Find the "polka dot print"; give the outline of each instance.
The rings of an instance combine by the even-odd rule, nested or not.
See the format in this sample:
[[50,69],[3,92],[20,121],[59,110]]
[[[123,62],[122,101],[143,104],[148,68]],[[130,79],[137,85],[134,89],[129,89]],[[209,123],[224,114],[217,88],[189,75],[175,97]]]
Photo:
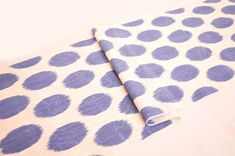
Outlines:
[[225,14],[228,14],[235,15],[235,5],[228,5],[230,6],[226,6],[222,8],[222,12]]
[[222,17],[218,18],[212,21],[212,23],[211,23],[214,27],[219,28],[225,28],[230,27],[233,23],[233,19],[229,18]]
[[153,58],[159,60],[169,60],[174,58],[177,57],[179,52],[178,52],[176,48],[169,46],[162,46],[164,47],[160,47],[154,50],[152,53]]
[[49,64],[53,66],[60,67],[66,66],[73,63],[79,59],[79,55],[77,53],[73,52],[69,51],[71,52],[65,52],[57,54],[50,59]]
[[177,81],[183,82],[185,81],[189,81],[196,78],[198,76],[199,72],[199,70],[195,67],[191,65],[187,65],[189,64],[185,65],[182,65],[175,68],[173,70],[171,73],[171,78]]
[[147,30],[145,31],[144,31],[138,34],[137,38],[141,41],[146,42],[151,42],[157,40],[161,37],[161,32],[157,30]]
[[187,18],[182,21],[182,24],[188,27],[192,27],[192,28],[201,26],[204,22],[201,18],[197,17],[189,17],[191,18]]
[[132,44],[128,44],[130,45],[125,45],[120,48],[119,51],[122,55],[129,57],[135,56],[139,56],[143,54],[144,52],[145,54],[146,48],[140,45]]
[[[198,102],[209,97],[217,96],[216,92],[233,83],[235,72],[235,56],[233,43],[235,42],[234,23],[234,0],[206,0],[194,5],[175,9],[143,18],[138,18],[126,23],[109,27],[97,27],[92,30],[93,37],[77,42],[58,50],[58,53],[54,54],[49,51],[3,68],[0,74],[0,118],[3,129],[0,146],[0,154],[21,154],[34,153],[40,145],[41,156],[51,153],[66,155],[116,155],[115,151],[125,150],[133,142],[137,143],[171,124],[177,116],[167,116],[176,108],[183,108],[189,104]],[[14,123],[11,127],[8,123]]]
[[165,16],[160,16],[162,17],[158,17],[153,20],[152,23],[154,26],[164,27],[170,25],[174,23],[175,21],[173,18]]
[[231,41],[232,39],[235,43],[235,35],[234,33],[231,37]]
[[[10,131],[12,132],[8,133],[6,137],[1,140],[1,152],[5,154],[9,154],[18,153],[30,147],[36,143],[37,143],[39,139],[40,139],[42,134],[42,130],[39,126],[35,125],[25,125]],[[12,141],[13,140],[15,141]]]
[[142,133],[142,139],[144,139],[150,136],[154,133],[166,127],[172,123],[170,120],[169,120],[162,122],[159,124],[152,126],[146,126],[148,125],[144,126]]
[[144,95],[145,90],[144,86],[140,83],[139,82],[128,80],[130,81],[126,81],[124,84],[124,85],[128,91],[128,93],[132,99],[136,99],[135,98],[142,95],[143,93]]
[[125,96],[121,102],[120,101],[119,109],[121,113],[127,114],[131,114],[138,113],[138,111],[136,107],[135,106],[135,105],[129,96]]
[[107,52],[113,48],[113,44],[110,42],[106,40],[100,40],[99,43],[100,47],[101,46],[103,51],[106,52]]
[[220,42],[223,38],[219,33],[211,31],[207,31],[209,32],[205,32],[199,35],[199,37],[198,37],[201,42],[204,43],[210,43],[208,44],[213,43],[211,44],[215,43]]
[[132,132],[132,128],[131,128],[130,124],[123,120],[118,120],[120,121],[113,121],[109,123],[108,123],[99,129],[96,133],[95,141],[98,145],[103,146],[111,146],[120,144],[125,141],[129,138]]
[[41,61],[39,60],[43,59],[39,56],[32,58],[18,63],[11,66],[12,68],[21,69],[30,67],[35,65]]
[[49,86],[54,82],[56,81],[57,77],[57,76],[54,72],[48,71],[42,71],[44,72],[40,72],[33,75],[29,77],[25,80],[23,84],[24,88],[28,89],[29,90],[37,90],[42,89]]
[[156,78],[160,77],[163,72],[164,71],[162,66],[152,63],[148,64],[139,65],[136,69],[135,72],[138,76],[138,77],[143,78]]
[[209,14],[213,12],[214,12],[215,9],[209,6],[197,6],[199,7],[195,7],[193,10],[194,13],[199,14]]
[[119,38],[126,38],[130,36],[132,34],[126,30],[118,28],[111,28],[109,29],[105,32],[108,37]]
[[65,86],[65,87],[74,89],[83,87],[84,86],[90,83],[94,78],[94,73],[90,71],[86,70],[82,70],[72,73],[65,78],[63,82]]
[[0,119],[5,119],[9,118],[18,114],[26,108],[29,103],[29,101],[28,97],[24,96],[21,96],[17,95],[19,96],[14,96],[6,98],[0,101]]
[[63,112],[67,109],[70,104],[70,100],[68,96],[61,94],[58,94],[51,96],[44,99],[37,104],[37,105],[34,109],[35,115],[38,117],[44,118],[48,117],[52,117],[57,115]]
[[99,94],[95,94],[88,97],[84,99],[80,105],[79,105],[78,109],[81,114],[82,112],[82,114],[87,116],[96,115],[106,110],[110,106],[111,102],[111,98],[110,96],[103,93],[97,93]]
[[87,130],[84,124],[80,122],[74,122],[65,125],[59,128],[51,135],[48,143],[48,147],[50,150],[57,151],[62,151],[67,150],[77,145],[81,142],[83,141],[87,134]]
[[133,21],[123,24],[123,26],[129,27],[133,27],[138,26],[144,23],[144,20],[143,19],[140,19]]
[[235,61],[235,47],[230,47],[228,48],[227,48],[221,51],[220,55],[221,59],[225,60],[226,61]]
[[80,41],[71,45],[73,47],[82,47],[89,46],[95,43],[96,41],[96,39],[95,38],[91,38],[86,40]]
[[101,79],[101,84],[103,87],[110,88],[117,87],[121,86],[121,83],[115,72],[111,71],[107,72]]
[[0,74],[0,90],[2,90],[8,88],[14,84],[18,79],[18,77],[14,74],[8,73],[4,73],[6,74]]
[[94,52],[89,55],[86,60],[88,64],[95,65],[104,64],[102,63],[107,63],[108,61],[105,55],[102,51],[96,51],[98,52]]
[[116,73],[119,74],[122,72],[126,71],[129,67],[126,62],[120,59],[111,59],[110,62],[115,70]]
[[161,114],[163,114],[163,112],[160,108],[147,106],[148,107],[144,107],[142,110],[141,108],[141,112],[140,112],[144,119],[146,120],[147,124],[148,125],[154,122],[155,121],[151,120],[152,117],[157,116]]
[[205,97],[218,91],[218,90],[212,87],[204,87],[197,89],[193,94],[192,99],[194,102],[199,100]]
[[182,90],[183,89],[178,88],[180,87],[174,86],[164,86],[166,87],[161,87],[155,90],[154,94],[154,98],[159,101],[162,102],[166,102],[170,103],[179,102],[182,98],[184,94]]
[[215,66],[211,68],[207,71],[207,76],[210,80],[214,81],[221,82],[227,81],[233,78],[234,74],[234,71],[229,67],[225,65],[219,65]]
[[186,10],[183,8],[179,8],[174,10],[168,11],[167,12],[167,13],[172,14],[180,14],[184,12]]
[[169,40],[173,42],[179,43],[184,42],[188,40],[192,37],[192,34],[188,31],[181,30],[177,30],[177,31],[172,32],[168,37]]
[[220,0],[208,0],[204,1],[204,3],[216,3],[222,1]]
[[186,56],[187,58],[193,61],[202,61],[207,59],[211,56],[212,52],[209,48],[203,47],[195,47],[193,48],[188,50]]

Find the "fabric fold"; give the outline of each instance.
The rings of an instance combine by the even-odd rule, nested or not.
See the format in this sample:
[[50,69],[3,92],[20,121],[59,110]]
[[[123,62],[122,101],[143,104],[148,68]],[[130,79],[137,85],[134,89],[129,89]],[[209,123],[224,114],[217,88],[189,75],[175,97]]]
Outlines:
[[168,11],[164,13],[140,18],[124,24],[117,25],[96,27],[93,33],[118,76],[124,85],[139,111],[145,120],[147,125],[151,126],[170,119],[174,120],[180,118],[180,112],[184,107],[218,91],[226,85],[234,85],[235,53],[234,40],[233,38],[234,34],[235,4],[231,1],[205,1],[189,6]]

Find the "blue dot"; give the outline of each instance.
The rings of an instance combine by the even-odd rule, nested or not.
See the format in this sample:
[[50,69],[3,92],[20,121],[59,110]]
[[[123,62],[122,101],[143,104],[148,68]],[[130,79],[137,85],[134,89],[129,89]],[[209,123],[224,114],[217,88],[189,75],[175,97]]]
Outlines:
[[42,71],[44,72],[40,72],[33,75],[28,78],[24,81],[23,85],[26,89],[33,90],[37,90],[42,89],[49,86],[54,82],[56,81],[57,77],[55,73],[50,71]]
[[129,27],[133,27],[138,26],[144,23],[144,20],[143,19],[140,19],[133,21],[123,24],[123,26]]
[[85,70],[82,70],[72,73],[65,78],[63,82],[66,87],[69,88],[74,88],[72,89],[80,88],[87,85],[88,84],[94,79],[94,73],[91,71]]
[[178,52],[176,48],[169,46],[163,46],[161,47],[160,47],[154,50],[152,53],[153,58],[159,60],[169,60],[174,58],[177,57],[179,52]]
[[151,42],[159,39],[162,35],[160,31],[156,30],[145,30],[147,31],[140,32],[137,37],[140,41],[147,42]]
[[160,108],[149,106],[142,108],[140,112],[142,116],[146,122],[147,126],[148,124],[149,126],[154,124],[154,121],[150,118],[153,118],[155,116],[159,116],[159,115],[164,113]]
[[110,71],[106,73],[101,79],[101,85],[104,87],[110,88],[117,87],[121,86],[121,83],[119,79],[114,71]]
[[108,60],[105,55],[104,52],[100,51],[97,51],[92,53],[87,57],[86,61],[88,64],[95,65],[103,64],[108,62]]
[[105,33],[108,37],[119,38],[126,38],[130,36],[132,34],[128,31],[123,29],[117,28],[111,28],[107,30],[106,29]]
[[13,85],[18,79],[18,78],[15,74],[7,73],[3,73],[5,74],[0,74],[0,90],[6,89],[7,88]]
[[64,52],[57,54],[50,59],[49,64],[52,66],[61,67],[69,65],[77,61],[80,57],[77,53],[70,51],[66,51],[68,52]]
[[202,87],[198,89],[193,93],[192,100],[195,102],[205,97],[218,91],[218,90],[212,87]]
[[156,18],[152,21],[152,24],[155,26],[163,27],[168,26],[174,23],[175,21],[173,18],[165,16],[161,16]]
[[127,81],[124,83],[124,85],[127,90],[129,95],[133,100],[137,97],[143,95],[145,92],[145,88],[141,83],[131,80]]
[[129,96],[125,96],[121,102],[120,101],[119,109],[121,113],[127,114],[131,114],[138,113],[138,111],[136,107],[135,106],[135,105]]
[[220,18],[215,18],[217,19],[213,20],[211,24],[215,27],[218,28],[225,28],[230,27],[233,23],[233,19],[224,17],[218,17]]
[[234,33],[231,37],[231,41],[232,39],[235,43],[235,35]]
[[130,124],[123,120],[118,120],[120,121],[113,121],[109,123],[108,123],[100,128],[96,133],[95,141],[98,145],[105,146],[112,146],[120,144],[125,141],[129,138],[132,132],[132,129]]
[[133,44],[130,44],[122,46],[119,50],[122,55],[130,57],[133,56],[139,56],[145,53],[146,49],[146,48],[140,45]]
[[208,44],[213,43],[211,44],[215,43],[220,42],[223,38],[219,33],[211,31],[206,31],[208,32],[201,33],[198,38],[201,42],[206,43],[210,43]]
[[204,22],[201,18],[197,17],[189,17],[191,18],[187,18],[182,21],[182,24],[188,27],[197,27],[201,26]]
[[190,39],[192,36],[191,32],[187,31],[179,30],[172,32],[168,37],[169,40],[173,42],[179,43],[184,42]]
[[96,41],[96,39],[95,38],[91,38],[86,40],[80,41],[71,45],[73,47],[80,47],[89,46],[95,43]]
[[193,11],[194,13],[199,14],[209,14],[214,12],[215,10],[213,7],[209,6],[199,6],[193,9]]
[[99,94],[94,94],[85,98],[79,106],[78,108],[79,112],[83,115],[89,116],[96,115],[108,109],[108,108],[111,104],[112,99],[111,98],[109,95],[102,93],[97,93]]
[[135,72],[138,76],[140,78],[156,78],[160,77],[163,72],[164,71],[162,66],[152,63],[148,63],[150,64],[144,64],[140,65],[136,68]]
[[7,134],[7,136],[1,140],[1,145],[0,143],[1,151],[4,154],[9,154],[18,153],[30,147],[34,144],[38,142],[38,141],[41,137],[42,133],[42,131],[40,127],[36,125],[25,125],[13,130],[13,131]]
[[105,40],[101,40],[98,42],[100,46],[101,46],[103,51],[106,52],[107,52],[113,48],[113,44],[109,41]]
[[14,96],[6,98],[0,101],[0,119],[6,119],[18,114],[26,108],[29,103],[29,101],[28,97],[24,96],[22,96],[16,95],[18,96]]
[[59,128],[51,135],[49,140],[48,147],[50,150],[57,151],[63,151],[71,148],[77,145],[82,142],[83,138],[84,139],[88,132],[84,124],[80,122],[74,122],[65,125]]
[[57,115],[63,112],[67,109],[70,104],[70,100],[69,97],[62,94],[57,94],[46,98],[39,102],[35,108],[34,107],[35,115],[38,117],[46,118],[47,117],[52,117]]
[[234,71],[229,67],[225,65],[219,65],[215,66],[211,68],[207,71],[207,77],[211,80],[219,82],[222,82],[227,81],[233,78],[234,74]]
[[186,10],[183,8],[178,8],[178,9],[167,11],[167,13],[172,14],[180,14],[184,12]]
[[235,61],[235,47],[231,47],[227,48],[221,51],[220,56],[223,60],[230,61]]
[[11,66],[13,68],[22,69],[23,68],[27,68],[37,64],[41,59],[41,57],[39,56],[32,58],[18,63]]
[[204,3],[217,3],[221,1],[222,0],[208,0],[204,1]]
[[230,6],[226,6],[222,8],[222,12],[225,14],[228,14],[235,15],[235,5],[228,5]]
[[187,81],[189,81],[196,78],[198,76],[199,72],[199,70],[195,67],[191,65],[187,65],[189,64],[185,65],[182,65],[175,68],[173,70],[171,73],[171,78],[174,80],[182,82]]
[[200,61],[208,59],[211,55],[212,51],[208,48],[204,47],[196,47],[189,49],[186,54],[187,58],[188,58],[193,61]]
[[166,127],[172,123],[170,120],[169,120],[162,122],[156,125],[150,126],[145,125],[143,130],[142,133],[142,139],[144,139],[148,137],[158,131]]
[[159,101],[162,102],[172,103],[181,101],[181,100],[184,95],[183,91],[179,88],[180,87],[170,85],[170,86],[161,87],[155,90],[154,94],[154,98]]
[[126,62],[120,59],[111,59],[110,62],[112,66],[117,74],[121,74],[120,73],[125,71],[129,68]]

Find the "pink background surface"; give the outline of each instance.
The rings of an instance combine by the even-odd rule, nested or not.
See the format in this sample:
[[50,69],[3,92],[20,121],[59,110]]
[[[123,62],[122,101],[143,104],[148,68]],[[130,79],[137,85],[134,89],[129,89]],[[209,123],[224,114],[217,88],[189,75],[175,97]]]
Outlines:
[[[106,0],[94,1],[88,0],[84,1],[78,0],[63,0],[59,1],[51,0],[31,1],[27,0],[17,1],[10,0],[6,1],[0,1],[0,17],[1,21],[0,36],[0,66],[5,65],[13,61],[22,60],[27,55],[33,55],[35,50],[41,49],[42,50],[48,46],[55,44],[67,45],[74,42],[90,37],[90,30],[96,25],[115,23],[119,23],[133,17],[137,17],[149,12],[156,14],[164,10],[182,6],[186,4],[195,2],[196,0],[166,0],[128,0],[110,1]],[[235,156],[235,95],[234,97],[235,89],[234,85],[202,100],[188,107],[183,113],[182,120],[155,134],[150,137],[137,146],[133,147],[122,155],[161,155],[202,156]]]

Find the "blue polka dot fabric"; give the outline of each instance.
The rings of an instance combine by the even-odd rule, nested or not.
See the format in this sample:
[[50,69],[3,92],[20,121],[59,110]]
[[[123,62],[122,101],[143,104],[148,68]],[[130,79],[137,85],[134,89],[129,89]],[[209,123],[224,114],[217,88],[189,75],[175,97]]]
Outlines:
[[172,120],[179,119],[181,111],[184,107],[218,91],[227,85],[234,85],[235,78],[235,50],[234,43],[235,37],[234,33],[235,9],[234,1],[207,0],[202,3],[195,4],[184,8],[180,8],[160,14],[145,17],[126,24],[111,26],[105,26],[97,27],[94,34],[99,43],[102,48],[106,48],[104,41],[112,45],[105,54],[123,84],[136,107],[149,126],[155,125],[171,119]]
[[[117,59],[110,60],[117,66],[115,72],[105,54],[113,46],[107,41],[99,41],[107,46],[103,51],[93,37],[76,43],[69,46],[53,46],[39,56],[35,56],[20,62],[3,68],[0,74],[0,147],[1,155],[52,155],[69,155],[73,156],[80,155],[112,155],[124,152],[128,146],[139,143],[145,138],[171,124],[170,120],[161,124],[147,128],[145,123],[141,115],[129,95],[141,95],[144,90],[140,90],[139,94],[131,91],[128,93],[119,78],[117,74],[129,69],[127,62]],[[159,71],[148,76],[156,76],[160,75],[162,71],[161,67],[155,66]],[[124,83],[128,86],[138,87],[134,81]],[[147,65],[142,67],[151,70],[151,65]],[[142,70],[140,66],[139,73]],[[127,24],[132,26],[135,24]]]
[[204,98],[217,92],[227,85],[233,85],[235,81],[235,49],[234,45],[235,39],[234,25],[235,15],[235,6],[233,0],[222,1],[218,0],[207,0],[192,6],[170,10],[158,15],[145,17],[114,26],[98,27],[93,30],[94,36],[84,40],[74,43],[69,46],[56,45],[44,52],[38,52],[39,55],[29,57],[19,62],[3,67],[0,73],[0,155],[20,156],[25,155],[46,155],[50,156],[59,155],[67,155],[71,156],[82,155],[122,155],[129,147],[139,143],[153,134],[169,126],[180,117],[180,111],[189,104],[195,103]]

